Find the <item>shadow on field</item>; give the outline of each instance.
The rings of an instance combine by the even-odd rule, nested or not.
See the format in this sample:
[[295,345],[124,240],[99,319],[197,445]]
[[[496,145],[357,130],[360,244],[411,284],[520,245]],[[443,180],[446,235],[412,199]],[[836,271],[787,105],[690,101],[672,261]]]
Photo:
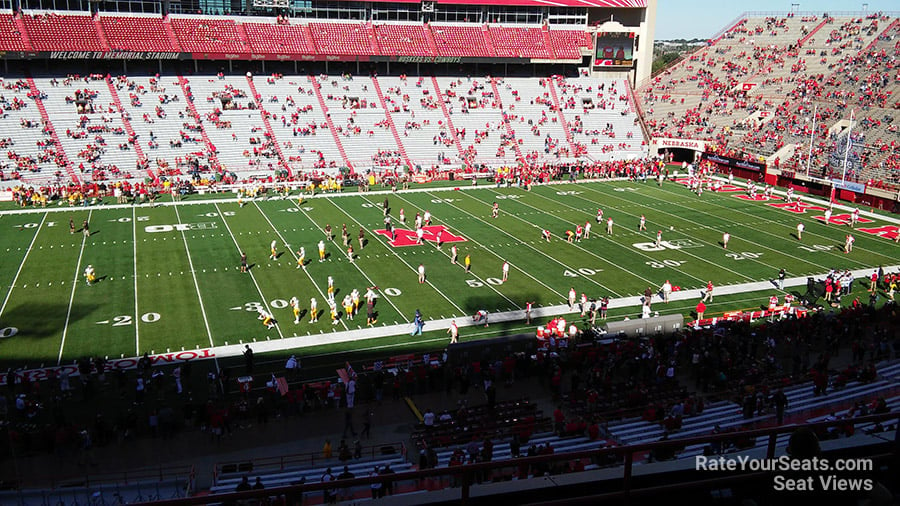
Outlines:
[[[39,302],[18,305],[5,310],[0,327],[16,329],[15,335],[0,340],[0,367],[4,367],[10,360],[20,362],[24,359],[36,358],[42,355],[52,355],[54,361],[59,350],[59,344],[66,322],[68,303]],[[94,313],[101,305],[92,303],[74,303],[69,314],[69,326]],[[97,333],[105,327],[98,325]],[[88,338],[91,336],[78,336]]]

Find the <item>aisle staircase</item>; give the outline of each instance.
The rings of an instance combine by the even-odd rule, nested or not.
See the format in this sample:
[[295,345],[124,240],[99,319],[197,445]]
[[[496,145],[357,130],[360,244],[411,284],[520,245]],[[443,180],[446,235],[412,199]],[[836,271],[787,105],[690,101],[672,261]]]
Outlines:
[[312,85],[316,96],[326,120],[330,132],[346,167],[352,171],[353,169],[339,136],[337,131],[336,131],[320,88],[320,84],[315,77],[310,75],[308,79]]
[[109,43],[102,25],[102,22],[98,14],[96,14],[92,17],[94,26],[98,36],[102,48],[107,51],[111,51],[111,47]]
[[507,132],[512,142],[516,155],[517,160],[521,163],[525,163],[524,157],[518,142],[518,139],[504,109],[495,78],[491,77],[490,81],[496,105],[501,110],[502,120],[506,127]]
[[55,149],[63,161],[67,173],[73,183],[80,184],[80,178],[75,172],[72,163],[67,156],[60,140],[46,110],[41,98],[41,93],[37,87],[33,77],[29,74],[26,79],[30,90],[29,97],[34,100],[43,122],[44,126],[54,142]]
[[414,167],[407,155],[407,153],[395,126],[379,83],[374,74],[371,78],[381,106],[384,111],[385,117],[396,143],[402,159],[407,168],[408,171],[412,171]]
[[181,87],[192,115],[199,124],[201,136],[207,148],[207,155],[209,158],[209,162],[213,171],[219,171],[220,165],[215,147],[210,140],[207,134],[206,129],[194,103],[194,96],[190,90],[190,86],[188,81],[181,73],[177,74],[178,82]]
[[[138,156],[138,161],[142,161],[147,160],[138,140],[137,135],[132,126],[129,118],[118,95],[115,85],[108,74],[105,79],[108,88],[122,120],[124,128],[129,138],[134,139],[133,145],[135,152]],[[152,170],[148,168],[146,173],[150,179],[155,181],[155,176]]]
[[552,77],[548,77],[547,80],[549,90],[561,125],[564,131],[569,148],[571,156],[575,156],[576,150],[571,131],[563,113],[562,105],[560,103],[555,85],[555,79]]
[[437,79],[434,75],[431,79],[436,96],[444,115],[446,121],[446,125],[449,130],[452,139],[458,151],[460,158],[463,160],[467,167],[470,165],[457,135],[453,122]]
[[248,85],[261,116],[265,129],[267,137],[273,144],[279,159],[279,163],[284,169],[288,171],[288,176],[292,175],[291,171],[283,152],[280,143],[273,130],[269,118],[270,114],[265,109],[262,97],[258,92],[253,79],[251,76],[247,76]]

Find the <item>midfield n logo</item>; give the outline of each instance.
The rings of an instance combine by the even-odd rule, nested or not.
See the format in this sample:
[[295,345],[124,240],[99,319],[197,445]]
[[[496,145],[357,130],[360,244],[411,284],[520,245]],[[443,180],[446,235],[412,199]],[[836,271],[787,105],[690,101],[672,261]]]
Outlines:
[[[445,226],[441,225],[423,226],[423,241],[438,242],[438,234],[440,234],[440,243],[463,242],[467,240],[464,237],[456,235],[448,231]],[[401,229],[394,229],[394,238],[388,244],[394,247],[414,246],[417,245],[417,236],[415,230]],[[391,233],[384,229],[374,231],[375,233],[391,239]]]

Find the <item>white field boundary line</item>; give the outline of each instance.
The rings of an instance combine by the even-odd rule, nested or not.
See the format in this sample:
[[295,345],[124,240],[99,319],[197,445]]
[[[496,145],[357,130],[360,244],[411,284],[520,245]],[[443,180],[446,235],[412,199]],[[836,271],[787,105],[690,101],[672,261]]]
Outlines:
[[137,264],[138,260],[137,251],[137,224],[136,209],[132,209],[133,237],[133,265],[134,287],[134,307],[135,315],[133,320],[135,324],[135,354],[140,355],[140,339],[139,328],[141,317],[139,312],[138,297],[138,281]]
[[[566,221],[550,212],[530,205],[524,202],[525,199],[520,198],[513,200],[513,204],[518,203],[542,213],[542,214],[560,221],[565,221],[566,225],[571,227],[571,222]],[[610,260],[602,257],[582,246],[576,242],[570,243],[585,253],[611,266],[612,268],[621,270],[622,269]],[[541,231],[542,228],[519,217],[512,213],[506,213],[512,216]],[[516,193],[523,196],[536,195],[552,201],[550,198],[540,194],[540,192],[533,191],[522,194]],[[652,285],[658,284],[632,272],[628,272],[633,276],[638,278]],[[583,210],[568,205],[561,201],[557,202],[554,203],[563,205],[579,212],[583,212]],[[652,261],[657,260],[638,250],[636,253]],[[610,290],[615,297],[620,297],[620,295]],[[473,199],[486,203],[476,197],[472,196]],[[601,231],[596,231],[594,235],[600,235]],[[615,243],[628,251],[625,246]],[[701,282],[703,281],[698,278],[693,278]],[[560,239],[565,243],[565,239]]]
[[[252,269],[248,268],[248,273],[253,283],[256,288],[262,303],[265,307],[268,314],[273,314],[267,300],[253,274]],[[239,254],[243,251],[232,232],[217,202],[215,205],[216,211],[226,228],[235,245]],[[281,339],[285,339],[281,330],[280,325],[276,319],[275,327]]]
[[[301,349],[337,343],[356,342],[379,338],[401,336],[407,332],[406,324],[395,325],[300,337],[289,337],[282,340],[257,341],[254,346],[256,352],[276,352]],[[722,286],[717,296],[762,292],[774,287],[773,283],[766,281]],[[215,359],[218,369],[218,359],[241,356],[244,351],[241,344],[212,346],[209,356]],[[569,310],[567,304],[553,306],[544,306],[533,310],[532,318],[548,318],[561,315],[578,314]],[[613,309],[637,307],[642,305],[639,295],[611,300],[608,308]],[[524,320],[524,311],[518,310],[501,313],[490,314],[492,323]],[[709,303],[706,308],[725,306],[733,307],[756,301],[767,302],[761,298],[754,297]],[[692,296],[693,289],[671,293],[670,300],[677,301],[697,300],[700,296]],[[449,328],[451,318],[429,321],[429,331]],[[806,277],[793,277],[785,280],[785,288],[805,286],[807,281]],[[465,318],[458,322],[460,328],[476,326],[471,318]],[[401,343],[396,345],[381,345],[369,348],[355,348],[356,350],[392,348],[396,346],[408,346]],[[448,339],[443,337],[407,343],[410,345],[423,342],[435,342]],[[852,272],[856,278],[867,273],[868,269],[861,269]],[[900,265],[885,266],[885,270],[900,270]],[[481,331],[470,336],[491,335],[490,331]],[[630,313],[623,316],[638,316],[638,313]],[[816,276],[823,278],[827,273],[823,273]],[[136,362],[137,356],[129,359]],[[576,315],[574,322],[581,319]],[[662,314],[674,314],[663,311]]]
[[[736,212],[759,219],[760,218],[769,223],[772,223],[780,227],[787,227],[790,235],[790,229],[796,229],[792,226],[780,221],[750,214],[744,211],[728,208],[725,206],[713,204],[722,209],[727,209],[732,212]],[[829,225],[813,219],[811,212],[808,216],[804,211],[804,213],[794,215],[802,222],[805,215],[807,221],[831,228],[835,230],[844,230],[855,231],[856,229],[852,227],[846,227],[839,225]],[[812,230],[807,229],[803,231],[810,236],[821,238],[830,242],[839,240],[825,236]],[[885,256],[884,254],[873,251],[864,247],[854,245],[854,249],[858,251],[864,251],[876,255]],[[846,257],[830,250],[827,252],[838,258],[846,259]],[[883,217],[869,213],[865,213],[872,216],[876,219],[883,219]],[[778,201],[759,201],[759,203],[764,204],[768,202],[773,202],[778,203]],[[859,237],[870,237],[876,239],[868,234]],[[813,199],[803,199],[804,202],[809,202]],[[663,190],[674,195],[675,193],[668,190]],[[822,203],[822,205],[827,207],[830,204]],[[861,216],[864,213],[860,211]],[[771,233],[768,235],[776,235]]]
[[[415,188],[397,191],[389,190],[380,190],[364,192],[343,191],[339,193],[319,193],[313,196],[303,193],[304,199],[353,197],[371,195],[396,195],[402,193],[424,193],[440,191],[456,191],[497,190],[496,185],[485,185],[473,186],[464,184],[460,186],[452,186],[428,188]],[[179,206],[224,203],[239,203],[238,197],[230,197],[226,198],[209,198],[197,200],[192,199],[169,202],[162,202],[138,204],[105,204],[88,207],[90,209],[126,209],[134,207],[147,209],[157,207]],[[7,214],[28,214],[69,212],[84,208],[80,206],[74,207],[62,206],[64,207],[33,209],[35,208],[0,210],[0,215]],[[630,178],[594,178],[578,180],[577,183],[629,181]],[[548,183],[533,184],[532,187],[573,184],[569,181],[552,181]],[[288,197],[278,196],[260,197],[264,201],[294,198],[289,195]],[[233,193],[232,190],[190,195],[196,197],[207,194],[214,194]],[[469,183],[466,179],[460,183]],[[263,185],[271,188],[275,185]],[[305,185],[297,186],[302,189]]]
[[0,317],[3,314],[19,277],[27,260],[29,254],[32,250],[38,235],[43,228],[47,215],[45,214],[42,218],[29,245],[13,279],[8,291],[0,308]]
[[[462,185],[430,188],[414,188],[395,192],[391,190],[378,190],[366,192],[355,192],[349,191],[338,193],[321,193],[314,196],[304,195],[305,199],[320,198],[337,198],[367,195],[394,195],[402,193],[420,193],[457,191],[498,190],[497,185],[485,184],[474,186],[469,185],[467,180],[461,180]],[[93,209],[105,209],[148,208],[184,205],[194,205],[220,203],[238,203],[238,197],[228,198],[205,199],[169,202],[162,202],[138,204],[105,204],[93,207]],[[613,178],[587,178],[574,181],[563,180],[544,183],[534,183],[532,187],[598,183],[625,182],[631,182],[632,178],[624,177]],[[9,214],[28,214],[69,212],[78,209],[66,206],[53,208],[0,210],[0,215]],[[861,210],[861,214],[871,218],[883,220],[895,225],[900,225],[900,219],[887,214],[883,215]],[[238,187],[243,187],[247,185],[237,185],[233,188],[221,188],[222,191],[200,193],[190,196],[195,197],[209,194],[233,193]],[[806,194],[800,194],[804,201],[821,205],[828,206],[828,202],[810,197]],[[835,203],[834,207],[850,212],[855,208]],[[263,200],[277,200],[291,197],[271,196]],[[746,187],[746,183],[736,180],[732,184]],[[291,185],[293,189],[300,188],[305,188],[305,184]],[[781,190],[774,190],[775,194],[785,196],[785,192]],[[727,178],[712,176],[723,182],[728,182]],[[267,184],[263,186],[274,187]],[[505,185],[498,188],[504,189]]]
[[[296,200],[292,203],[304,216],[311,224],[315,228],[321,230],[317,223],[315,222]],[[371,287],[378,286],[355,261],[352,264],[368,282]],[[383,297],[394,309],[399,317],[409,323],[410,321],[391,300],[388,296]],[[330,240],[334,245],[340,249],[334,235]],[[339,208],[345,214],[356,221],[353,216]]]
[[[706,263],[721,269],[726,270],[744,279],[753,280],[751,277],[720,264],[718,264],[691,253],[682,248],[678,251],[701,261],[701,263]],[[618,200],[626,200],[614,195],[611,196],[601,191],[586,186],[586,189],[607,198],[614,198]],[[637,216],[619,207],[612,207],[619,212],[638,219]],[[718,248],[718,245],[699,239],[694,239],[700,242]],[[750,258],[750,260],[760,264],[767,268],[771,268],[771,266]],[[701,225],[701,227],[715,231],[712,227]],[[584,200],[588,200],[576,195],[575,197]],[[680,220],[686,220],[685,218],[677,217]]]
[[[461,308],[441,290],[438,290],[428,278],[427,273],[426,275],[425,283],[429,286],[451,304],[454,308],[460,312],[460,316],[464,317],[468,313]],[[385,244],[385,248],[418,276],[418,270],[411,265],[405,260],[392,248]],[[341,210],[341,208],[331,200],[328,201],[339,210]],[[350,216],[357,224],[362,225],[351,216]],[[381,240],[380,236],[374,239]]]
[[[761,247],[777,254],[787,256],[803,263],[811,265],[816,269],[821,268],[821,265],[815,262],[798,257],[786,252],[780,251],[774,248],[769,247],[762,244],[755,244],[755,246]],[[672,206],[676,206],[684,209],[691,210],[688,206],[677,203],[677,201],[669,201],[658,198],[642,193],[640,195],[643,197]],[[696,226],[719,233],[721,232],[707,225],[703,225],[700,221],[696,222]],[[719,249],[719,245],[715,243],[711,243],[707,241],[696,239],[697,241],[702,242],[713,247],[715,249]],[[771,268],[771,266],[755,259],[747,258],[751,261],[762,265]],[[703,203],[709,203],[723,209],[730,209],[707,200]],[[596,192],[606,196],[602,191],[591,188],[586,188],[590,191]],[[626,199],[613,195],[608,198],[614,198],[618,200],[622,200],[627,202]],[[727,269],[726,267],[707,261],[707,263],[711,263],[721,268]],[[660,190],[675,195],[681,195],[667,190]],[[757,216],[746,213],[743,213],[755,219]],[[672,215],[681,220],[686,219],[676,215]],[[623,212],[620,207],[614,207],[618,211]],[[769,234],[779,238],[780,240],[784,240],[784,238]],[[740,226],[744,227],[749,225],[737,224]],[[635,216],[635,215],[625,212],[630,216]],[[739,238],[738,238],[738,240],[744,240]]]
[[[296,261],[298,257],[282,235],[255,201],[254,205],[267,222],[272,229],[281,240],[285,247],[288,251],[292,258]],[[327,299],[326,295],[316,283],[304,265],[301,269],[310,281],[322,298],[323,302],[327,303]],[[346,331],[349,330],[345,320],[349,317],[347,314],[344,319],[339,320]],[[299,303],[299,297],[298,299],[298,305]]]
[[[200,291],[196,273],[187,241],[185,232],[181,231],[183,241],[187,258],[189,263],[190,270],[201,311],[201,314],[211,348],[215,346],[214,343],[211,330],[207,316],[205,307],[202,296]],[[182,223],[178,206],[173,206],[178,223]],[[219,371],[219,366],[218,361],[216,358],[215,363],[217,371]]]
[[[508,232],[453,204],[447,201],[447,205],[456,209],[460,212],[473,218],[511,238],[539,254],[544,254],[540,250],[522,241]],[[563,300],[567,300],[567,294],[557,291],[533,276],[525,270],[517,266],[513,262],[509,262],[511,267],[515,267],[542,286],[554,293],[560,296]],[[562,262],[551,256],[546,257],[567,270],[577,271],[577,267],[574,268]],[[469,239],[501,260],[509,261],[473,239]],[[592,279],[585,277],[592,283],[618,296],[617,293],[604,285]],[[484,203],[478,199],[474,200]]]
[[[489,287],[498,295],[507,301],[513,307],[517,309],[521,309],[521,306],[499,291],[493,284],[489,283],[484,279],[477,275],[471,270],[468,274],[475,278],[485,286]],[[435,247],[436,250],[440,252],[442,256],[450,259],[451,255],[448,251]],[[412,202],[397,195],[399,199],[414,205]],[[448,229],[450,229],[449,225],[443,224]],[[477,245],[477,241],[474,241]],[[370,202],[367,198],[366,200]]]
[[[58,356],[57,365],[61,364],[62,357],[67,335],[68,328],[72,310],[76,288],[78,284],[78,279],[81,272],[81,265],[86,242],[89,236],[82,233],[82,242],[78,257],[69,300],[66,315],[61,341]],[[91,223],[92,211],[89,212],[86,222]]]
[[[406,325],[399,324],[374,328],[368,328],[337,333],[299,337],[290,337],[283,340],[257,342],[254,346],[254,352],[271,352],[291,350],[301,350],[305,348],[338,343],[357,342],[379,338],[401,336],[406,332]],[[774,290],[775,286],[770,281],[757,281],[743,284],[722,286],[716,295],[720,296],[747,293],[764,292],[770,289]],[[569,311],[567,303],[554,306],[546,306],[532,309],[532,319],[553,317],[563,315],[574,315],[574,321],[581,321],[577,311]],[[524,310],[517,310],[490,314],[490,323],[495,323],[519,321],[524,319]],[[640,295],[610,300],[609,309],[637,307],[641,306]],[[716,302],[707,305],[708,310],[714,306],[728,306],[733,307],[755,301],[761,305],[768,300],[763,296],[736,300]],[[232,357],[241,355],[243,351],[241,345],[228,345],[214,348],[216,357]],[[670,294],[670,301],[685,301],[700,300],[695,290],[684,290]],[[453,318],[428,321],[428,331],[439,330],[447,330]],[[806,286],[807,276],[785,279],[785,288]],[[481,325],[473,322],[471,318],[464,318],[455,322],[461,328]],[[861,276],[869,270],[853,270],[854,276]],[[900,265],[886,266],[885,270],[899,270]],[[666,306],[660,300],[654,303],[657,308]],[[822,273],[816,277],[823,278],[828,273]],[[637,312],[629,316],[640,316]],[[450,338],[442,338],[448,342]]]

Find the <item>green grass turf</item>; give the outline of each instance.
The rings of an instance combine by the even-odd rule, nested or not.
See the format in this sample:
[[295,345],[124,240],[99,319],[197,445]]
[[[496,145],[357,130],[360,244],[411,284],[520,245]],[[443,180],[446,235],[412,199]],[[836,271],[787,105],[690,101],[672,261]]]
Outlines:
[[[812,219],[816,212],[800,215],[709,191],[699,198],[679,184],[608,182],[538,186],[529,192],[516,188],[481,187],[470,192],[435,185],[417,193],[320,195],[298,204],[296,198],[238,203],[194,196],[177,206],[112,209],[101,206],[30,214],[0,214],[0,250],[6,254],[0,266],[0,297],[7,301],[0,314],[0,328],[17,328],[15,336],[0,339],[0,365],[52,365],[86,355],[131,356],[147,351],[155,353],[355,329],[365,325],[365,312],[332,326],[325,301],[326,278],[334,276],[337,301],[353,289],[379,286],[379,325],[410,322],[416,308],[427,318],[466,317],[483,308],[492,312],[522,308],[528,300],[538,305],[562,304],[571,286],[591,297],[637,295],[649,286],[656,290],[666,279],[685,289],[699,290],[711,279],[717,286],[772,279],[783,266],[791,277],[823,272],[830,268],[859,268],[898,263],[896,244],[859,232],[853,254],[841,252],[848,226],[824,225]],[[449,263],[450,244],[394,248],[372,231],[383,227],[382,201],[388,197],[394,219],[403,208],[410,226],[416,212],[431,211],[435,221],[468,240],[458,244],[460,261],[468,252],[472,258],[472,273]],[[406,335],[304,349],[303,355],[326,355],[368,348],[389,356],[394,346],[410,348],[447,339],[443,329],[414,340]],[[573,245],[562,241],[563,232],[587,221],[592,222],[592,238]],[[664,240],[676,241],[686,247],[651,252],[634,244],[652,243],[661,228]],[[745,294],[715,300],[732,304],[709,312],[757,306],[768,292],[752,303]],[[328,261],[319,264],[316,245],[329,223],[336,237],[327,243]],[[356,253],[356,263],[348,262],[340,236],[341,224],[346,224]],[[272,310],[281,325],[266,330],[257,319],[257,306]],[[90,218],[92,236],[70,235],[68,225],[70,217],[79,229],[82,220]],[[653,307],[662,312],[687,314],[696,301]],[[616,223],[611,237],[595,219],[598,207]],[[287,301],[296,296],[304,312],[301,323],[295,326]],[[87,264],[93,264],[101,280],[95,286],[86,286],[82,273]],[[319,323],[309,324],[309,297],[318,299]],[[240,251],[245,251],[252,266],[249,275],[238,272]],[[190,229],[151,232],[146,228],[189,223]],[[296,269],[296,250],[306,247],[307,269]],[[420,263],[427,267],[428,283],[418,284],[415,270]],[[807,224],[802,244],[793,237],[798,220]],[[509,281],[499,284],[503,261],[511,263]],[[523,329],[521,323],[491,328],[512,333]],[[726,252],[719,243],[725,230],[733,236]],[[544,227],[555,234],[551,244],[539,239]],[[268,259],[271,240],[277,241],[278,259]],[[490,206],[500,202],[500,218],[490,218]],[[368,243],[361,249],[356,239],[361,226]],[[616,319],[637,311],[628,308],[610,313]],[[646,215],[648,231],[637,231],[640,215]],[[888,224],[879,218],[871,226]]]

